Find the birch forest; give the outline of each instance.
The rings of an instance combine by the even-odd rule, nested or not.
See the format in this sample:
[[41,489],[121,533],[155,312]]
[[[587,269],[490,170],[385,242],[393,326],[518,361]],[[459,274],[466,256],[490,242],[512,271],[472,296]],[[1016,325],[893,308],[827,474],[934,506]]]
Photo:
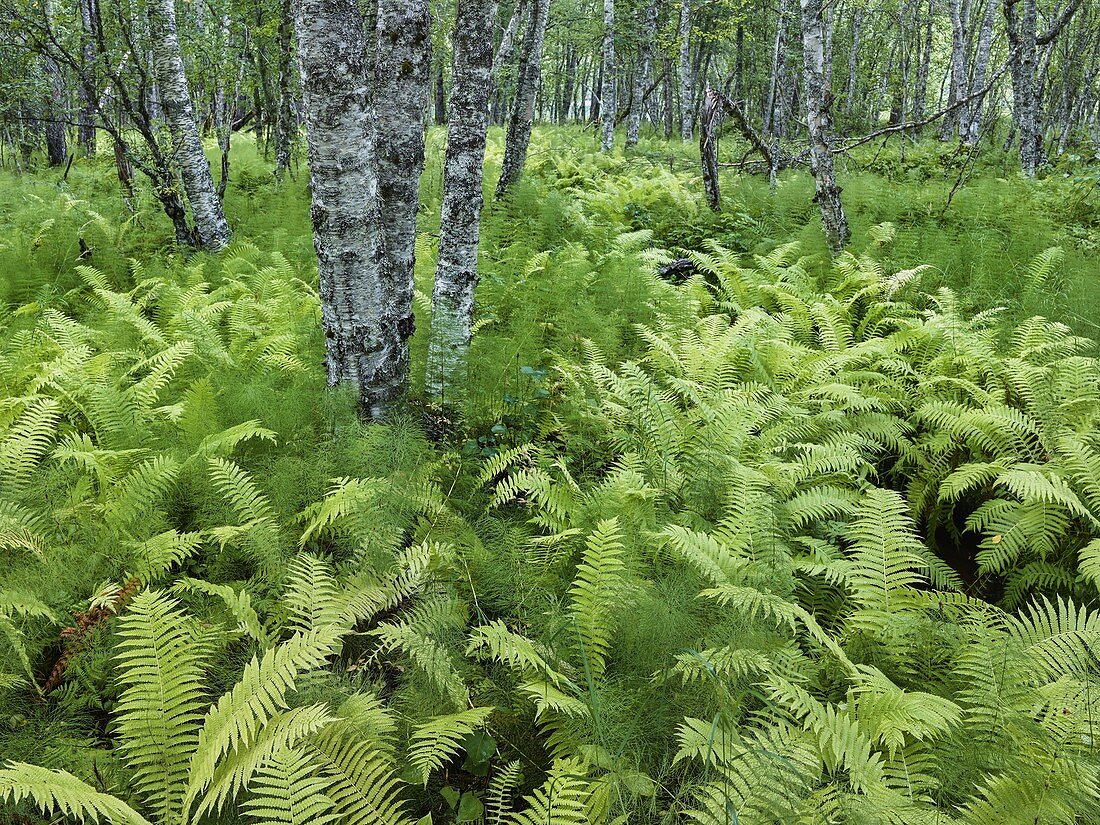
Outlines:
[[1100,808],[1100,0],[0,0],[0,825],[1097,825]]

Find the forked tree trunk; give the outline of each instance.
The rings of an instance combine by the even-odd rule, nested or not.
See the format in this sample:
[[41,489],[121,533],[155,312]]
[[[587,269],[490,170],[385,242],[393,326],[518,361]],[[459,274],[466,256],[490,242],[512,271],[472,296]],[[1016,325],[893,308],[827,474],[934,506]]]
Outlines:
[[645,9],[641,28],[640,37],[638,66],[634,74],[627,125],[626,146],[631,147],[637,144],[644,107],[644,97],[652,69],[653,44],[657,23],[659,0],[650,0]]
[[484,33],[490,31],[496,16],[495,0],[458,0],[453,37],[452,91],[447,118],[448,128],[441,210],[439,251],[432,297],[432,311],[426,379],[427,395],[438,403],[450,402],[461,396],[466,356],[472,333],[475,291],[478,279],[478,248],[489,97],[492,87],[493,43]]
[[[952,33],[952,44],[950,58],[950,92],[948,102],[949,106],[966,97],[966,72],[965,59],[968,21],[964,15],[963,0],[948,0],[948,4]],[[954,109],[946,114],[941,125],[941,138],[947,140],[957,131],[959,123],[958,109]]]
[[825,83],[824,50],[824,27],[822,13],[822,0],[801,0],[804,93],[809,137],[811,170],[815,178],[815,198],[820,208],[828,246],[834,254],[841,251],[851,236],[841,200],[841,191],[836,182],[830,138],[829,95]]
[[533,125],[536,97],[541,81],[541,65],[550,5],[550,0],[533,0],[530,20],[525,36],[521,63],[515,97],[510,112],[501,173],[496,189],[496,198],[502,197],[509,187],[522,176]]
[[363,411],[373,417],[380,417],[393,397],[390,356],[393,347],[383,340],[381,318],[383,312],[382,237],[373,135],[374,115],[370,104],[363,18],[358,0],[299,0],[295,3],[299,66],[302,79],[312,200],[311,215],[318,266],[322,322],[329,385],[348,383],[356,388]]
[[682,140],[690,141],[692,136],[694,117],[693,107],[694,103],[694,88],[690,58],[691,6],[691,0],[681,0],[677,34],[679,51],[680,107],[680,135]]
[[377,172],[383,235],[384,265],[381,298],[382,310],[380,322],[386,373],[376,376],[376,388],[389,400],[404,394],[408,379],[408,343],[415,326],[412,308],[416,232],[420,178],[424,164],[424,117],[431,76],[431,30],[428,0],[379,0],[374,95]]
[[205,154],[195,118],[193,106],[184,68],[177,32],[174,0],[150,0],[147,9],[161,104],[171,135],[175,155],[192,213],[199,245],[208,251],[219,251],[229,243],[231,235],[221,204],[216,192],[210,166]]
[[601,52],[602,66],[602,81],[600,93],[601,107],[601,151],[610,152],[614,145],[614,131],[617,111],[615,89],[616,74],[615,67],[615,45],[614,41],[615,9],[614,0],[603,0],[603,19],[604,29]]

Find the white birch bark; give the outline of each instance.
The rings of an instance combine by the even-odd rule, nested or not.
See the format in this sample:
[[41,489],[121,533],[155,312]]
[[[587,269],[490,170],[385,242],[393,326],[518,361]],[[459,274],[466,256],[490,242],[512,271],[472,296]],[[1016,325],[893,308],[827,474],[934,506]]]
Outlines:
[[147,9],[154,64],[158,81],[160,101],[172,140],[174,156],[179,167],[185,190],[191,209],[199,245],[209,251],[219,251],[229,243],[231,235],[221,204],[216,192],[210,166],[203,149],[184,68],[177,31],[174,0],[150,0]]
[[681,0],[677,33],[678,41],[678,63],[680,86],[680,134],[683,141],[691,141],[694,118],[693,106],[694,98],[694,87],[690,59],[691,5],[691,0]]
[[391,398],[387,391],[389,370],[379,319],[382,311],[382,246],[373,137],[374,114],[370,104],[363,20],[358,0],[299,0],[295,4],[299,66],[302,80],[312,200],[311,215],[318,266],[323,331],[326,347],[326,367],[330,386],[347,382],[356,388],[364,414],[380,418]]
[[829,97],[825,83],[824,48],[824,26],[822,14],[822,0],[801,0],[804,94],[810,145],[811,170],[815,178],[815,198],[821,211],[824,229],[829,247],[835,253],[839,253],[850,238],[850,233],[840,196],[841,191],[836,182],[830,138]]
[[533,126],[536,98],[541,82],[541,64],[551,0],[533,0],[531,17],[524,40],[522,57],[516,93],[510,113],[501,172],[496,189],[496,197],[500,198],[522,175]]
[[[965,60],[968,21],[965,19],[962,0],[948,0],[948,5],[952,31],[952,44],[950,58],[950,82],[949,105],[966,97],[966,84],[967,78]],[[956,132],[959,120],[956,109],[945,115],[941,130],[941,137],[946,139]]]
[[[985,10],[979,32],[973,67],[973,75],[970,87],[970,95],[976,94],[985,87],[993,39],[994,25],[997,7],[997,0],[987,0]],[[975,145],[979,139],[983,117],[983,107],[985,95],[981,95],[971,102],[963,115],[964,120],[961,128],[965,142],[969,145]]]
[[603,0],[603,19],[604,29],[601,52],[602,58],[602,82],[600,92],[601,130],[601,151],[610,152],[614,145],[614,131],[617,112],[615,89],[615,45],[614,41],[615,9],[614,0]]
[[374,69],[375,146],[384,258],[380,312],[382,353],[387,372],[376,377],[376,388],[388,398],[396,398],[405,393],[408,380],[409,340],[415,328],[412,306],[416,233],[420,179],[424,164],[424,120],[431,76],[431,26],[427,0],[378,0],[377,46]]
[[453,42],[453,83],[447,116],[448,130],[441,210],[439,251],[432,297],[432,309],[426,382],[427,395],[438,403],[453,402],[461,396],[466,357],[472,333],[475,294],[478,278],[478,249],[481,209],[483,201],[483,170],[489,113],[488,106],[493,83],[493,42],[485,33],[490,32],[497,12],[495,0],[457,0]]
[[630,107],[627,122],[626,146],[631,147],[637,144],[644,107],[643,97],[652,72],[653,52],[653,42],[657,25],[659,0],[650,0],[645,9],[640,34],[638,66],[633,79]]

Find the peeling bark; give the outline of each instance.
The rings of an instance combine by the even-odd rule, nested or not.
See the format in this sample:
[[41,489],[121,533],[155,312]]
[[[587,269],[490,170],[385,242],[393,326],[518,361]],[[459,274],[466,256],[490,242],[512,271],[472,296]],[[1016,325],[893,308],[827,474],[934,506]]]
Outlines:
[[448,128],[440,222],[441,232],[432,301],[432,311],[426,379],[427,395],[438,403],[454,401],[463,387],[462,373],[472,332],[475,292],[478,279],[478,248],[481,210],[483,201],[483,170],[489,113],[488,106],[492,82],[493,56],[492,40],[484,34],[490,30],[496,15],[495,0],[458,0],[453,37],[453,83],[447,116]]

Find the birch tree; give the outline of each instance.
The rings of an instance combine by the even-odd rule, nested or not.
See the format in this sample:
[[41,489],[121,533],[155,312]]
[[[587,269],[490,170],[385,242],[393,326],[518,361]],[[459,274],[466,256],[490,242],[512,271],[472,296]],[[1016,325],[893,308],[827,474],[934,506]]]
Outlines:
[[629,112],[627,122],[626,147],[632,147],[638,142],[641,121],[644,109],[646,87],[649,82],[652,70],[654,37],[656,32],[660,0],[651,0],[645,7],[640,33],[638,64],[633,79]]
[[678,43],[678,64],[680,84],[680,135],[682,140],[690,141],[692,137],[694,114],[693,110],[694,88],[690,58],[691,8],[691,0],[681,0],[677,33]]
[[431,25],[427,0],[378,0],[377,45],[374,69],[375,146],[384,258],[381,299],[382,309],[380,321],[388,371],[384,379],[387,397],[395,398],[404,393],[408,376],[408,343],[415,326],[412,308],[416,234],[420,179],[424,164],[424,118],[431,73]]
[[493,43],[484,33],[490,31],[496,16],[496,4],[491,0],[457,0],[453,40],[452,89],[447,116],[448,129],[441,210],[439,250],[433,292],[426,385],[428,396],[438,403],[450,401],[461,393],[463,368],[472,333],[475,294],[478,278],[478,249],[489,97],[492,87]]
[[297,0],[295,22],[305,115],[312,204],[311,215],[318,266],[322,327],[326,348],[326,367],[330,386],[346,382],[355,387],[363,410],[373,417],[381,416],[392,397],[392,378],[380,321],[382,310],[382,237],[372,128],[374,116],[369,97],[365,31],[358,0]]
[[147,6],[150,38],[159,90],[160,103],[172,140],[174,157],[178,166],[192,214],[199,246],[210,251],[219,251],[229,244],[231,233],[215,188],[210,166],[204,151],[197,124],[180,48],[173,0],[150,0]]
[[551,0],[531,0],[531,15],[524,41],[516,94],[510,111],[501,172],[496,189],[496,195],[498,199],[522,176],[533,125],[535,101],[541,80],[542,57]]
[[601,53],[602,63],[602,82],[600,92],[601,130],[601,151],[610,153],[614,144],[614,131],[617,114],[615,88],[616,79],[614,30],[615,24],[615,9],[614,0],[603,0],[603,22],[604,28]]
[[807,122],[810,144],[810,166],[815,179],[815,199],[819,206],[828,246],[835,253],[839,253],[850,238],[850,232],[835,177],[831,144],[829,107],[832,102],[825,83],[824,23],[822,13],[822,0],[801,0],[801,12],[803,59],[803,82]]

